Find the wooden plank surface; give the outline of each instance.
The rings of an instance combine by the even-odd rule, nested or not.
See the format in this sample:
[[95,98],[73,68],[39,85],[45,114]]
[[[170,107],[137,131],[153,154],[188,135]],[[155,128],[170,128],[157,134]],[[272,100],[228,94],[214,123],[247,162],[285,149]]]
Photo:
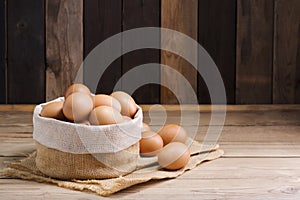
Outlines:
[[[198,17],[197,13],[198,1],[194,0],[161,0],[161,27],[175,30],[185,34],[197,41],[198,23]],[[161,87],[161,103],[166,104],[175,104],[179,103],[174,94],[178,95],[182,99],[183,103],[195,103],[191,102],[191,98],[192,94],[186,89],[185,85],[182,81],[175,79],[173,75],[170,71],[162,69],[161,72],[161,84],[163,85],[168,84],[175,88],[170,90],[165,87]],[[193,89],[195,94],[197,94],[197,70],[190,64],[185,60],[178,55],[166,51],[162,51],[161,56],[161,63],[170,67],[177,71],[184,76],[188,80],[191,85]],[[168,47],[180,46],[185,41],[179,41],[178,37],[170,35],[165,35],[166,39],[162,34],[161,40],[163,45],[170,46]],[[197,61],[197,48],[193,49],[182,49],[182,51],[189,52],[196,63]],[[162,49],[165,47],[162,45]],[[162,42],[164,41],[169,41],[167,42]]]
[[[24,195],[26,197],[31,197],[29,198],[33,200],[42,199],[51,199],[55,200],[68,199],[86,199],[90,200],[95,199],[101,199],[101,197],[91,194],[83,193],[79,191],[75,191],[62,188],[55,186],[56,185],[45,184],[35,183],[35,182],[19,180],[9,179],[0,179],[0,185],[4,184],[6,185],[8,190],[4,191],[2,186],[1,188],[0,195],[1,200],[2,199],[7,199],[8,195],[12,199],[20,199],[18,200],[24,199]],[[17,190],[21,192],[19,192],[15,191]]]
[[[118,0],[91,0],[87,1],[84,1],[84,56],[86,57],[90,51],[103,41],[108,38],[122,31],[122,1]],[[92,92],[110,94],[113,90],[114,86],[118,80],[121,76],[121,56],[108,66],[102,77],[99,77],[98,85],[96,91]],[[121,52],[121,41],[118,47],[114,46],[116,48]]]
[[[243,112],[227,112],[225,122],[221,121],[215,121],[213,125],[222,125],[224,122],[226,126],[252,126],[259,125],[264,126],[287,125],[285,126],[294,125],[299,126],[300,122],[300,114],[299,110],[293,111],[257,111],[253,111]],[[181,120],[178,116],[178,111],[155,111],[145,112],[144,117],[144,122],[150,122],[154,125],[160,125],[164,123],[180,123]],[[186,111],[185,113],[187,116],[183,119],[186,121],[186,125],[190,126],[192,125],[196,126],[209,125],[211,118],[211,112],[206,112],[200,113],[200,119],[198,111]],[[222,113],[216,114],[216,119],[221,119]]]
[[25,124],[27,125],[32,124],[32,113],[30,112],[22,112],[9,111],[5,112],[1,112],[0,118],[1,118],[0,124],[3,125],[7,124],[14,125],[12,124],[18,125]]
[[274,58],[273,101],[275,103],[300,103],[300,49],[299,51],[300,43],[300,19],[299,15],[300,11],[300,0],[291,0],[287,1],[281,0],[275,0],[275,10],[274,51]]
[[[218,141],[225,153],[224,157],[211,162],[205,163],[175,179],[168,180],[154,181],[134,186],[119,192],[105,199],[118,198],[123,199],[226,199],[297,199],[300,194],[300,182],[299,178],[300,170],[300,109],[299,105],[279,106],[270,106],[247,105],[243,106],[230,106],[226,120],[235,125],[225,125]],[[22,106],[1,105],[0,110],[0,125],[7,125],[6,131],[0,129],[0,170],[10,162],[23,158],[36,148],[30,132],[9,132],[9,127],[21,125],[32,125],[32,114],[27,108],[22,111]],[[4,178],[0,173],[0,185],[6,185],[0,188],[0,199],[24,199],[24,195],[34,199],[70,199],[100,199],[105,198],[93,194],[65,189],[53,185],[21,180]],[[150,105],[143,105],[145,119],[155,123],[150,126],[155,130],[163,124],[162,113],[151,109]],[[189,124],[183,124],[188,133],[197,130],[196,140],[203,141],[208,127],[203,121],[201,126]],[[189,106],[185,106],[191,117],[202,108],[201,116],[210,113],[211,106]],[[174,122],[179,120],[181,111],[178,106],[169,105],[164,107]],[[153,112],[150,119],[149,113]],[[17,123],[23,119],[23,123]],[[217,128],[216,125],[210,128]],[[292,125],[290,120],[294,120]]]
[[34,109],[36,105],[30,104],[7,104],[5,105],[0,105],[0,110],[1,112],[12,111],[16,111],[29,112],[33,112]]
[[[236,43],[236,0],[225,0],[221,1],[217,0],[199,0],[198,3],[198,41],[201,46],[208,52],[214,61],[218,68],[223,79],[226,91],[227,99],[227,103],[231,104],[235,104],[235,65]],[[206,85],[201,76],[198,76],[198,99],[200,104],[206,103],[210,103],[210,98],[208,90]],[[197,61],[200,63],[202,61]]]
[[236,64],[236,104],[251,104],[255,103],[260,104],[272,102],[272,64],[273,54],[272,56],[273,48],[273,0],[262,0],[258,1],[246,0],[237,0],[237,41]]
[[[177,105],[169,105],[166,104],[162,105],[165,110],[170,111],[178,111],[182,109],[188,111],[193,111],[198,110],[201,112],[211,112],[212,110],[217,111],[222,111],[227,110],[228,112],[245,111],[243,112],[252,111],[295,111],[300,110],[300,104],[288,104],[270,105],[266,104],[266,105],[226,105],[225,107],[222,105],[192,105],[184,104],[179,106]],[[5,104],[7,105],[0,104],[0,112],[12,111],[15,112],[15,111],[22,112],[33,112],[34,109],[36,105],[34,104]],[[147,111],[151,110],[153,105],[150,105],[140,104],[141,108],[142,106],[143,111]]]
[[5,0],[0,0],[0,28],[1,26],[0,35],[0,104],[5,103],[6,103],[6,62],[5,58],[6,54],[6,36],[5,32],[6,28],[6,18],[5,20],[6,11]]
[[45,22],[44,1],[28,0],[24,1],[14,0],[9,0],[7,3],[7,91],[7,103],[39,103],[45,101],[45,43],[44,39],[45,31]]
[[[299,134],[300,130],[300,126],[253,126],[225,126],[217,141],[225,152],[225,157],[300,157],[300,139]],[[0,156],[17,157],[15,156],[21,157],[26,155],[35,149],[35,144],[31,134],[27,133],[18,134],[6,133],[1,133],[0,138],[1,142],[0,147]],[[186,130],[189,136],[201,142],[203,142],[207,132],[207,126],[198,127],[192,126],[183,126]],[[159,130],[160,126],[155,125],[150,127],[155,131]],[[190,133],[198,133],[195,135]]]
[[[169,111],[181,111],[179,110],[192,111],[208,112],[217,111],[225,111],[229,112],[244,111],[244,112],[251,111],[292,111],[292,110],[296,111],[300,109],[300,104],[289,104],[269,105],[270,104],[262,105],[263,104],[257,105],[250,104],[248,105],[225,105],[227,106],[219,105],[192,105],[184,104],[179,106],[177,105],[161,105],[164,110]],[[23,106],[11,105],[7,105],[1,106],[0,104],[0,110],[4,109],[4,111],[12,111],[16,109],[20,109],[21,112],[23,108]],[[156,107],[155,105],[139,105],[142,107],[143,111],[149,111]],[[28,106],[30,109],[30,105],[25,105]]]
[[293,200],[299,198],[299,187],[300,159],[278,158],[222,158],[213,162],[205,163],[176,179],[159,181],[152,181],[148,183],[137,185],[115,194],[110,197],[99,197],[95,195],[61,188],[48,184],[44,184],[27,181],[11,179],[0,179],[0,184],[6,186],[0,188],[0,198],[14,197],[14,199],[24,199],[24,195],[29,196],[33,199],[57,199],[68,198],[77,199],[81,198],[90,199],[112,199],[116,198],[125,199],[162,199],[214,199],[218,198],[241,199],[289,199]]
[[74,80],[77,74],[77,72],[83,60],[83,26],[82,22],[83,6],[82,1],[64,0],[46,0],[46,46],[47,44],[46,53],[46,100],[51,100],[63,95],[66,89]]
[[[295,159],[295,163],[286,159],[268,159],[269,162],[265,162],[264,158],[261,159],[220,159],[215,162],[207,163],[200,165],[194,172],[193,170],[174,180],[170,180],[163,182],[156,182],[150,187],[146,184],[140,188],[135,188],[133,187],[127,191],[130,192],[141,191],[137,194],[133,193],[130,197],[136,197],[142,194],[144,198],[158,199],[161,197],[180,199],[222,199],[226,198],[231,199],[290,199],[297,198],[299,194],[299,179],[296,177],[299,172],[299,167],[297,167],[297,163],[299,163],[299,159]],[[228,171],[224,173],[224,169],[225,167]],[[274,170],[267,172],[272,167]],[[122,193],[115,196],[121,197]],[[145,191],[141,189],[145,187]]]
[[3,156],[12,157],[20,156],[20,157],[28,155],[33,152],[36,148],[35,147],[35,143],[33,139],[31,138],[13,138],[1,137],[1,147],[0,156],[5,157]]
[[[137,0],[123,0],[123,31],[143,27],[160,27],[160,0],[145,1]],[[150,63],[160,63],[160,50],[156,49],[140,49],[123,55],[122,60],[122,73],[123,75],[130,70],[140,65]],[[136,102],[140,104],[151,104],[160,103],[160,86],[155,84],[147,84],[149,85],[144,85],[139,88],[132,95]],[[144,76],[156,76],[158,81],[160,78],[160,68],[156,67],[155,69],[151,69],[151,74],[141,74],[140,79]],[[127,91],[127,88],[125,87],[126,83],[122,84],[122,90]],[[126,47],[123,43],[122,48],[125,49]],[[158,43],[157,46],[161,46]]]
[[[225,123],[226,126],[287,126],[291,125],[298,126],[300,125],[300,109],[299,105],[271,106],[260,106],[255,105],[251,106],[229,106]],[[0,108],[0,119],[0,131],[6,133],[12,133],[16,132],[21,133],[32,131],[32,110],[30,110],[33,106],[27,106],[23,107],[25,111],[22,112],[22,106],[2,105]],[[166,115],[167,119],[166,123],[180,123],[180,119],[178,116],[181,110],[173,106],[165,106],[166,111],[160,110],[156,110],[150,109],[151,106],[142,106],[144,111],[144,121],[158,126],[165,122],[162,120]],[[184,108],[188,114],[188,123],[185,125],[192,126],[206,126],[209,124],[211,116],[210,110],[210,106],[184,106]],[[200,124],[198,119],[199,113],[198,109],[200,109]],[[223,123],[218,122],[213,125],[219,125]],[[17,109],[17,111],[11,110],[12,109]]]

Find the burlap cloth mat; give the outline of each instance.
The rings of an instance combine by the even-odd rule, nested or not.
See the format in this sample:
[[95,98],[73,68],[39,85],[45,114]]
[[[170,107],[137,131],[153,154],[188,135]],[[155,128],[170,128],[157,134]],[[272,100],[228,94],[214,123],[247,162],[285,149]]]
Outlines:
[[146,182],[153,179],[162,179],[178,177],[186,171],[194,168],[198,165],[206,161],[210,161],[218,158],[225,154],[223,150],[219,149],[219,145],[203,145],[193,140],[191,147],[190,145],[191,158],[188,164],[182,169],[175,171],[168,171],[160,168],[157,162],[157,157],[140,157],[138,164],[138,168],[133,172],[127,175],[116,178],[97,180],[76,180],[64,181],[45,176],[37,169],[35,161],[36,152],[34,152],[26,158],[17,162],[10,164],[8,168],[2,170],[2,174],[7,177],[13,178],[17,178],[39,182],[50,183],[58,185],[58,186],[70,189],[82,191],[95,193],[102,196],[107,196],[124,189],[134,185]]

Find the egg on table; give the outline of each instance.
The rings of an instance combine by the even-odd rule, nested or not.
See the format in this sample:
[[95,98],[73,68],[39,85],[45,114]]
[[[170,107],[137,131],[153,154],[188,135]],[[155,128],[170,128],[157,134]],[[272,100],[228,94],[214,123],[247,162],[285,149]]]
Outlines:
[[148,124],[143,122],[142,125],[143,125],[142,130],[142,132],[147,131],[151,131],[151,129]]
[[188,148],[185,144],[178,142],[172,142],[163,147],[158,154],[158,162],[160,166],[166,169],[171,170],[177,170],[182,168],[189,162],[190,158],[190,153]]
[[161,137],[156,133],[151,131],[144,131],[146,132],[142,132],[142,137],[139,142],[140,146],[140,151],[141,155],[146,156],[154,156],[162,149],[163,145],[163,141]]
[[162,138],[164,142],[164,145],[166,145],[172,142],[178,142],[185,143],[187,139],[187,134],[185,130],[181,126],[174,124],[170,124],[165,126],[157,133],[162,137]]

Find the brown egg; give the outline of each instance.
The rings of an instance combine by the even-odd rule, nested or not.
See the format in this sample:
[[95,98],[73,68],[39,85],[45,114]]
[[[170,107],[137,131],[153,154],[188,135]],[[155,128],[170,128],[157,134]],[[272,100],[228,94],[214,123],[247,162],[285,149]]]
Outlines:
[[171,170],[176,170],[180,169],[186,165],[189,161],[190,157],[190,153],[188,148],[185,144],[178,142],[173,142],[168,144],[164,147],[161,150],[158,154],[158,162],[160,166],[166,169]]
[[110,95],[119,101],[121,105],[121,114],[124,115],[128,116],[132,118],[133,118],[138,109],[136,104],[132,97],[126,93],[121,91],[118,91],[114,92]]
[[43,118],[44,117],[52,118],[60,120],[65,120],[65,115],[64,117],[63,110],[62,112],[64,102],[62,101],[60,102],[52,102],[45,105],[42,109],[40,114]]
[[151,129],[148,124],[147,124],[143,122],[143,125],[142,132],[149,131],[151,131]]
[[123,122],[123,118],[121,114],[117,110],[112,107],[108,106],[100,106],[95,108],[94,108],[90,114],[89,120],[92,125],[102,125],[115,124]]
[[171,142],[178,142],[185,143],[187,139],[187,134],[185,130],[180,126],[175,124],[171,124],[164,126],[158,133],[162,138],[164,142],[164,145],[166,145],[170,143]]
[[120,112],[121,112],[121,105],[118,100],[111,96],[103,94],[98,94],[93,97],[94,101],[94,107],[103,106],[109,106],[114,108]]
[[64,105],[63,106],[63,112],[66,117],[70,120],[75,122],[82,121],[87,119],[90,112],[92,111],[93,107],[93,103],[92,99],[90,95],[85,93],[76,92],[71,94],[70,94],[65,101]]
[[154,156],[162,149],[163,145],[163,141],[161,137],[156,133],[151,131],[145,131],[147,132],[142,132],[142,137],[140,141],[139,140],[140,150],[141,155],[146,156]]
[[87,94],[91,94],[91,93],[88,87],[82,84],[72,84],[72,85],[68,87],[66,91],[64,96],[65,98],[65,99],[71,94],[77,92],[79,92]]

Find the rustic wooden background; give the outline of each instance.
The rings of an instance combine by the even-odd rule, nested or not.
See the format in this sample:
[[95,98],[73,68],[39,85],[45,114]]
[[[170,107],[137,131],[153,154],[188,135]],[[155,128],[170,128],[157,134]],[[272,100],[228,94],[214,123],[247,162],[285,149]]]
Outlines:
[[[233,104],[257,104],[300,103],[300,0],[141,0],[4,0],[0,0],[0,103],[38,103],[61,96],[66,87],[73,81],[77,71],[85,56],[99,43],[112,35],[128,29],[147,26],[164,27],[174,29],[182,32],[197,40],[210,54],[219,68],[225,84],[228,103]],[[202,79],[185,60],[169,52],[150,49],[144,49],[128,53],[113,62],[99,82],[97,92],[109,93],[118,79],[127,71],[138,65],[153,62],[161,63],[169,65],[180,72],[187,78],[198,95],[199,103],[209,103],[210,99],[205,84]],[[134,95],[138,103],[178,103],[171,91],[158,85],[145,85],[137,90]],[[178,84],[167,72],[158,70],[162,82],[167,80],[173,84]],[[189,96],[182,91],[178,91],[188,102]]]

